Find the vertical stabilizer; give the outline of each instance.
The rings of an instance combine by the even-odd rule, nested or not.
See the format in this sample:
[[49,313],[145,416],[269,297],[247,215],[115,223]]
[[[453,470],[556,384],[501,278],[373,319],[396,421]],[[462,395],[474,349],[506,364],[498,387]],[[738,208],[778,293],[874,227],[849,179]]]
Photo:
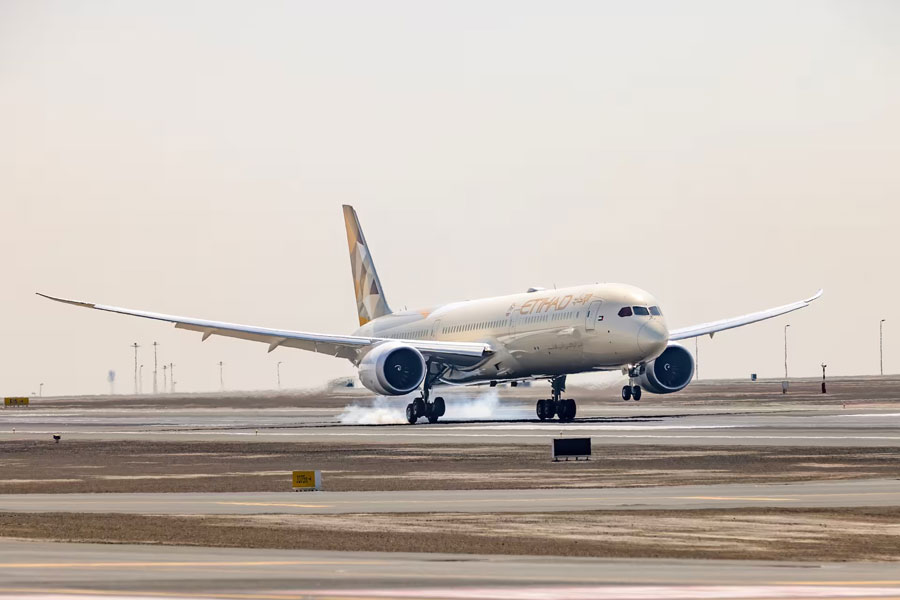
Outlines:
[[352,273],[358,310],[359,322],[361,326],[374,319],[391,313],[386,301],[383,288],[379,279],[356,213],[352,206],[344,205],[343,210],[349,249]]

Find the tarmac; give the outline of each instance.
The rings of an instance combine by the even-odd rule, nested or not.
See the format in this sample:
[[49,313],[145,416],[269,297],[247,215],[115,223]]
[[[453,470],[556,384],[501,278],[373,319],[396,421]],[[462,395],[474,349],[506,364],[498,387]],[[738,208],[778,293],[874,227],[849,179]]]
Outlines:
[[609,599],[690,598],[900,598],[900,574],[895,563],[795,563],[752,561],[716,561],[599,559],[507,556],[259,550],[131,545],[76,544],[6,540],[0,546],[0,594],[34,599],[82,598],[232,598],[246,600],[417,598],[444,599],[490,598],[496,600],[605,598]]
[[[306,442],[337,446],[360,443],[390,446],[458,444],[548,444],[552,437],[591,437],[597,455],[605,445],[685,446],[900,447],[900,379],[877,378],[837,383],[834,395],[819,397],[812,382],[806,392],[781,396],[773,385],[698,384],[671,398],[648,396],[639,403],[615,402],[609,389],[593,393],[600,401],[580,401],[575,423],[539,422],[534,418],[534,401],[543,392],[525,389],[486,407],[465,405],[470,413],[449,411],[462,398],[447,398],[448,417],[437,424],[395,424],[406,398],[379,405],[356,391],[302,397],[237,396],[223,404],[213,396],[40,399],[31,408],[0,410],[0,440],[48,440],[54,433],[68,439],[104,440]],[[497,555],[376,553],[47,542],[0,538],[0,595],[39,598],[336,598],[509,598],[900,598],[899,563],[616,559]],[[102,494],[0,494],[0,511],[180,515],[315,514],[463,512],[535,512],[766,507],[888,507],[900,505],[900,480],[869,478],[754,485],[742,483],[636,487],[362,492]]]
[[778,484],[737,484],[612,488],[568,488],[521,490],[478,490],[246,493],[9,494],[0,495],[0,512],[57,512],[177,515],[272,514],[432,513],[437,512],[559,512],[593,510],[654,510],[762,507],[820,508],[900,506],[900,479],[852,479],[821,482],[816,481]]
[[546,444],[551,437],[591,437],[595,446],[606,444],[669,445],[735,445],[857,447],[891,447],[900,445],[900,412],[897,404],[840,405],[819,403],[815,397],[800,404],[788,400],[758,404],[734,403],[725,398],[696,405],[654,399],[637,403],[580,404],[576,423],[540,422],[534,416],[531,401],[505,401],[486,406],[469,418],[446,418],[436,424],[399,424],[407,399],[390,399],[374,405],[372,399],[348,398],[337,406],[260,408],[245,407],[185,408],[169,405],[157,407],[149,406],[121,409],[111,406],[100,409],[85,401],[83,406],[69,404],[64,408],[55,408],[53,399],[26,409],[6,409],[0,412],[0,440],[47,439],[56,433],[73,440],[237,441],[338,443],[395,443],[410,444],[493,443]]

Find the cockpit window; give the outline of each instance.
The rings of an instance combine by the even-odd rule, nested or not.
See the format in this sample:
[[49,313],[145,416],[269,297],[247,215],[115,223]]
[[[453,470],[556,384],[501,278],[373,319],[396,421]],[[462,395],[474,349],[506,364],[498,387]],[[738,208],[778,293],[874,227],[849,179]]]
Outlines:
[[661,312],[658,306],[651,306],[649,309],[651,315],[657,316],[661,316]]
[[618,313],[618,316],[623,317],[628,317],[632,316],[633,313],[631,307],[625,306],[627,307],[623,307]]
[[641,316],[647,316],[651,313],[650,312],[647,307],[639,306],[634,306],[633,309],[635,314]]

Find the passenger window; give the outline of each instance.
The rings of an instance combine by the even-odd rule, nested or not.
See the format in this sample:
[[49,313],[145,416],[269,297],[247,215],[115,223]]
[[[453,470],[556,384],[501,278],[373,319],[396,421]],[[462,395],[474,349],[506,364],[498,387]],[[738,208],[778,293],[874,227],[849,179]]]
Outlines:
[[634,312],[635,314],[641,316],[647,316],[650,314],[648,309],[647,307],[639,306],[635,306],[634,308],[633,306]]
[[628,317],[632,316],[633,313],[631,307],[625,306],[627,307],[623,307],[618,313],[618,316],[623,317]]
[[658,306],[651,306],[649,310],[650,310],[650,314],[656,316],[661,316],[661,312]]

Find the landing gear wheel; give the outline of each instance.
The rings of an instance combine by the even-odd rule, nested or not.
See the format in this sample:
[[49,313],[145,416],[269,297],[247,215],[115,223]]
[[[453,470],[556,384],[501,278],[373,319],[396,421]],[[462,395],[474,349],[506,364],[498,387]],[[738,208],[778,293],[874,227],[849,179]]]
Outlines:
[[553,399],[548,399],[544,401],[545,403],[545,416],[547,420],[552,420],[556,414],[558,409],[557,403]]
[[437,422],[439,418],[439,416],[434,409],[433,405],[428,411],[426,415],[429,423],[433,424]]
[[418,418],[426,415],[426,404],[423,398],[420,397],[413,400],[412,405],[415,417]]
[[542,399],[537,401],[536,408],[536,414],[540,421],[544,421],[547,420],[546,412],[546,408],[547,400]]
[[437,397],[434,401],[432,410],[436,417],[442,417],[445,413],[445,400],[441,397]]
[[633,398],[635,401],[639,401],[641,397],[642,393],[642,391],[641,387],[636,385],[632,387],[631,394]]
[[576,405],[574,400],[570,399],[557,401],[557,413],[561,422],[568,422],[574,420],[576,412]]
[[406,408],[406,418],[409,424],[415,424],[418,418],[415,412],[415,409],[413,403],[409,403]]
[[624,386],[622,389],[622,397],[624,401],[627,401],[631,399],[632,393],[632,388],[629,386]]

